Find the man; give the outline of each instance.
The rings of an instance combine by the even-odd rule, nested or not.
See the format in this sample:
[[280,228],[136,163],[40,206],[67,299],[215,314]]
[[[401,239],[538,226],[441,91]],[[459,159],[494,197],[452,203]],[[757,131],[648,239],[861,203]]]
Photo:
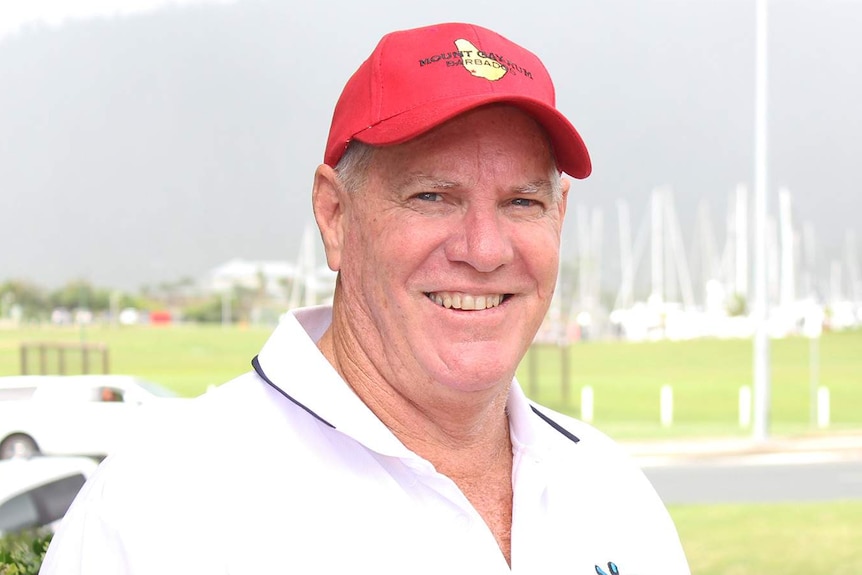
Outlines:
[[560,172],[582,179],[590,173],[590,158],[578,133],[554,106],[554,88],[542,63],[530,52],[489,30],[467,24],[443,24],[388,34],[348,82],[335,109],[324,161],[314,174],[313,207],[330,267],[339,273],[332,306],[297,310],[282,322],[253,363],[254,370],[196,401],[181,421],[166,424],[108,457],[70,510],[47,555],[42,573],[118,574],[365,573],[685,574],[689,572],[674,526],[647,479],[610,440],[584,424],[530,403],[514,381],[515,370],[546,314],[554,289],[569,183]]

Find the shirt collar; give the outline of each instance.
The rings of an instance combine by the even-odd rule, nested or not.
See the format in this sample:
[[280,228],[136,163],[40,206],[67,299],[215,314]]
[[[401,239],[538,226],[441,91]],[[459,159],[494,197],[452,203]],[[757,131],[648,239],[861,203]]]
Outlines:
[[381,454],[402,457],[410,453],[403,445],[361,400],[345,382],[318,349],[316,343],[331,323],[332,311],[330,306],[317,306],[294,310],[282,316],[280,323],[265,344],[258,356],[256,369],[261,376],[280,393],[320,420]]
[[510,433],[513,451],[531,455],[535,458],[539,459],[543,456],[548,443],[539,439],[540,432],[545,430],[540,426],[545,425],[533,410],[531,403],[525,395],[517,380],[514,380],[510,388],[507,404],[507,411],[509,419]]

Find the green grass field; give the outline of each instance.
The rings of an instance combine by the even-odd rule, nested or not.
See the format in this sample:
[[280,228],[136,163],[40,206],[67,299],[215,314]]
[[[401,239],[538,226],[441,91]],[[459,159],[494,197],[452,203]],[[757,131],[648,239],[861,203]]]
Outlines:
[[[588,385],[594,389],[595,424],[617,438],[676,435],[722,435],[748,433],[738,428],[738,399],[740,386],[753,384],[753,343],[749,340],[725,340],[703,339],[694,341],[633,343],[617,342],[591,342],[571,346],[568,359],[568,395],[564,390],[563,364],[561,348],[545,346],[532,349],[518,371],[519,381],[531,397],[562,412],[578,415],[581,387]],[[812,342],[805,338],[796,337],[771,341],[771,423],[776,433],[797,434],[811,430],[810,405]],[[826,334],[816,342],[816,381],[830,390],[833,428],[862,428],[862,331]],[[664,430],[659,423],[659,389],[665,384],[671,385],[674,392],[674,426]]]
[[[0,375],[14,375],[20,373],[20,344],[27,342],[105,343],[108,348],[111,373],[134,375],[160,383],[182,395],[193,396],[204,392],[209,385],[218,385],[250,369],[251,360],[266,340],[271,331],[270,327],[227,327],[204,325],[175,325],[167,326],[89,326],[85,328],[49,326],[7,330],[0,330]],[[67,352],[67,372],[80,372],[81,358]],[[47,369],[56,372],[57,364],[56,354],[47,354]],[[30,371],[39,369],[38,355],[31,354]],[[91,362],[97,372],[100,364],[93,355]]]
[[[595,391],[595,424],[617,438],[693,435],[728,435],[748,432],[737,428],[739,386],[752,384],[752,343],[747,340],[704,340],[677,342],[624,343],[620,342],[591,342],[572,345],[568,350],[568,378],[563,378],[561,348],[542,346],[531,349],[518,371],[518,378],[530,397],[560,411],[578,416],[581,387],[589,384]],[[18,374],[20,370],[20,346],[22,342],[98,342],[108,345],[111,372],[132,374],[164,384],[184,395],[198,395],[210,385],[218,385],[249,369],[251,360],[272,330],[268,327],[228,327],[201,325],[178,325],[170,326],[143,326],[33,327],[0,330],[0,375]],[[811,341],[804,338],[787,338],[771,342],[772,428],[779,435],[810,432]],[[831,390],[831,419],[835,429],[862,427],[862,331],[825,334],[817,343],[818,368],[817,381]],[[664,383],[673,386],[675,409],[674,424],[669,430],[659,426],[659,390]],[[80,359],[67,354],[67,370],[80,370]],[[56,369],[56,356],[47,356],[47,369]],[[31,353],[30,370],[39,369],[38,358]],[[568,394],[563,387],[564,379],[568,379]]]
[[862,570],[862,501],[840,501],[824,503],[671,506],[671,511],[687,554],[693,575],[749,575],[771,573],[786,575],[859,575]]
[[[574,345],[568,350],[569,386],[568,398],[562,389],[561,354],[558,348],[534,348],[519,368],[518,378],[529,395],[554,408],[577,416],[580,387],[590,384],[596,392],[595,425],[618,438],[741,434],[737,424],[737,394],[740,386],[752,384],[752,342],[700,340],[685,342],[626,343],[592,342]],[[862,572],[862,502],[781,505],[719,505],[675,506],[671,508],[695,575],[738,575],[758,573],[854,575]],[[0,330],[0,375],[19,374],[21,342],[102,342],[109,347],[111,372],[132,374],[164,384],[182,394],[192,396],[248,370],[252,359],[272,330],[268,327],[175,326],[90,326],[85,329],[48,327]],[[862,332],[828,333],[819,341],[819,382],[831,389],[834,429],[862,428]],[[793,338],[772,341],[771,352],[773,430],[777,433],[809,433],[809,339]],[[665,430],[658,425],[658,391],[664,383],[674,386],[676,411],[675,425]],[[81,367],[70,356],[66,359],[70,370]],[[47,358],[48,368],[56,367],[56,359]],[[39,367],[34,358],[31,369]]]

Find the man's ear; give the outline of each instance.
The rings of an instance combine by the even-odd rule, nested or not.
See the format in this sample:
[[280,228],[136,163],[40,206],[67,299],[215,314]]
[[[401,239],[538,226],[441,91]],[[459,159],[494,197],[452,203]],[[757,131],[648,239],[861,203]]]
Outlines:
[[559,204],[560,216],[561,222],[564,218],[566,212],[568,195],[571,183],[571,182],[568,178],[562,177],[561,180],[561,196]]
[[330,269],[336,272],[340,270],[344,235],[344,192],[336,173],[329,165],[321,164],[315,172],[312,199],[314,216],[324,245],[327,262]]

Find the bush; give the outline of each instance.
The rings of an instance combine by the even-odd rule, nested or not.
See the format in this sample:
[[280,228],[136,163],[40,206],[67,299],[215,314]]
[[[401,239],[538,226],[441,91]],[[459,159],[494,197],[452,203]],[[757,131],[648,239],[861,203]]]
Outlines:
[[52,537],[52,533],[45,530],[37,530],[7,535],[0,538],[0,575],[37,575]]

